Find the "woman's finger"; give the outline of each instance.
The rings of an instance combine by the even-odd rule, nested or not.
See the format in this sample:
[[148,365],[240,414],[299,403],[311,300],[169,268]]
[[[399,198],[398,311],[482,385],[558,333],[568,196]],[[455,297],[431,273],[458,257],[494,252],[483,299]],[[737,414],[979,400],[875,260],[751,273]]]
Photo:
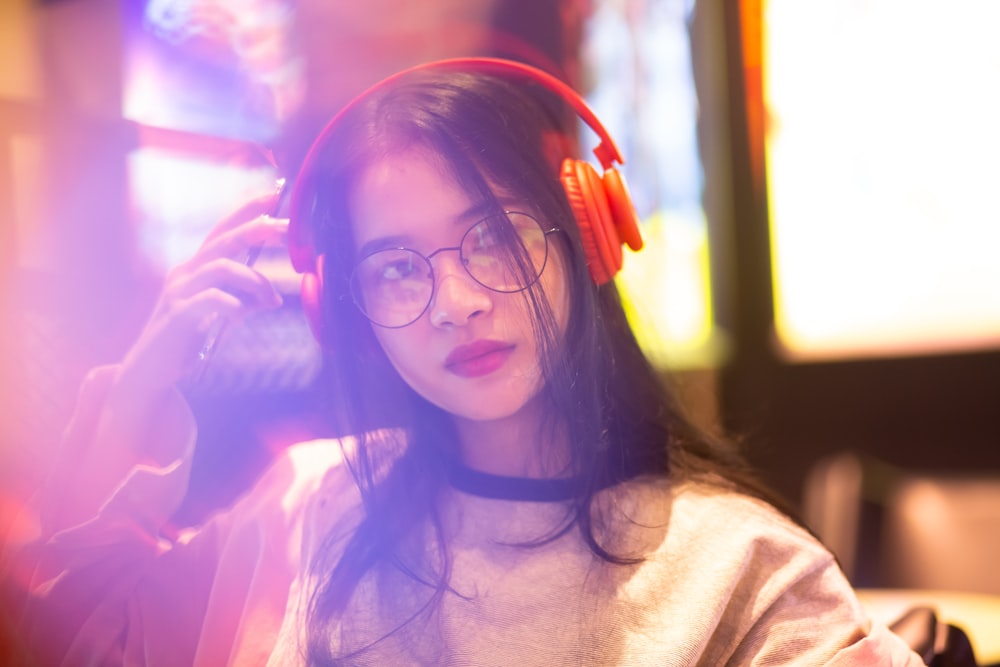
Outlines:
[[132,379],[133,384],[154,389],[170,386],[178,381],[190,371],[195,361],[198,349],[203,345],[205,336],[214,322],[220,318],[233,319],[241,316],[249,309],[237,296],[218,288],[208,288],[189,297],[181,298],[164,295],[147,325],[123,362],[123,368]]
[[240,298],[246,306],[270,308],[280,306],[282,302],[281,296],[268,279],[263,275],[249,266],[229,259],[216,259],[196,268],[172,277],[164,291],[174,298],[190,298],[204,290],[215,287],[222,289]]
[[218,236],[234,229],[248,221],[259,217],[271,215],[277,208],[279,201],[280,193],[276,192],[271,194],[251,200],[246,203],[215,225],[206,237],[205,243],[210,242]]
[[263,247],[282,246],[286,241],[288,220],[284,218],[276,218],[266,215],[261,215],[219,233],[204,242],[194,258],[186,263],[188,266],[223,257],[244,261],[251,249]]
[[152,391],[174,384],[189,372],[215,321],[239,319],[253,311],[278,307],[282,301],[279,293],[263,275],[249,267],[245,260],[253,248],[283,245],[287,231],[287,220],[267,216],[277,205],[278,195],[273,194],[249,202],[217,224],[196,254],[170,271],[152,315],[123,362],[123,369]]

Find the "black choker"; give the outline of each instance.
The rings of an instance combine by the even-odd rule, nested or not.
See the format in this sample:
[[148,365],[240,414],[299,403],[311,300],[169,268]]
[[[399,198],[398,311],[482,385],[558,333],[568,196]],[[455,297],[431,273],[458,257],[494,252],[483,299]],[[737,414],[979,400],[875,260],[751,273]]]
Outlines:
[[449,467],[449,483],[458,490],[476,496],[495,499],[543,502],[552,502],[569,500],[578,497],[581,492],[582,484],[580,478],[530,478],[496,475],[474,470],[457,461],[451,461]]

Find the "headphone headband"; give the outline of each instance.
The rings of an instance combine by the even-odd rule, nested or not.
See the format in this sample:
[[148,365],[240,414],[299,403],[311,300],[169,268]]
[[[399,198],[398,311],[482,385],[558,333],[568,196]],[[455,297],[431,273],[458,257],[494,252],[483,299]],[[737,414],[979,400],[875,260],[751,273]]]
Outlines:
[[390,86],[402,79],[417,72],[432,70],[474,71],[483,73],[514,76],[537,84],[554,93],[567,103],[599,138],[601,143],[592,151],[605,171],[624,163],[621,153],[607,131],[578,92],[562,80],[540,69],[517,61],[488,57],[469,57],[435,61],[414,66],[403,70],[384,79],[367,89],[348,103],[327,123],[307,152],[291,194],[288,244],[293,267],[300,273],[314,270],[316,262],[316,252],[310,240],[303,209],[308,203],[302,200],[309,198],[312,181],[310,177],[328,136],[332,133],[342,118],[374,93]]

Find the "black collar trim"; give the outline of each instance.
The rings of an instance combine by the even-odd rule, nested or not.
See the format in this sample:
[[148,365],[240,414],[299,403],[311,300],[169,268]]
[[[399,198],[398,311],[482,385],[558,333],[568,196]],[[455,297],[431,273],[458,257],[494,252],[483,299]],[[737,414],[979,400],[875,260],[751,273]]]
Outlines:
[[455,460],[449,464],[449,482],[456,489],[465,493],[486,498],[518,501],[551,502],[565,501],[578,497],[581,492],[582,484],[580,478],[530,478],[496,475],[472,469]]

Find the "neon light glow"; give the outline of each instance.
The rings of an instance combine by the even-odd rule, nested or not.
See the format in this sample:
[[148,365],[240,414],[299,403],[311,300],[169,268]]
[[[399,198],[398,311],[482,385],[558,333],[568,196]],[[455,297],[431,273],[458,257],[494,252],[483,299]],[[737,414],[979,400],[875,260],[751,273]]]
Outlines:
[[271,167],[252,168],[217,162],[208,157],[197,157],[157,148],[142,148],[130,154],[128,164],[133,211],[141,234],[140,245],[143,256],[162,271],[193,255],[209,231],[217,222],[254,196],[261,196],[273,191],[275,174]]

